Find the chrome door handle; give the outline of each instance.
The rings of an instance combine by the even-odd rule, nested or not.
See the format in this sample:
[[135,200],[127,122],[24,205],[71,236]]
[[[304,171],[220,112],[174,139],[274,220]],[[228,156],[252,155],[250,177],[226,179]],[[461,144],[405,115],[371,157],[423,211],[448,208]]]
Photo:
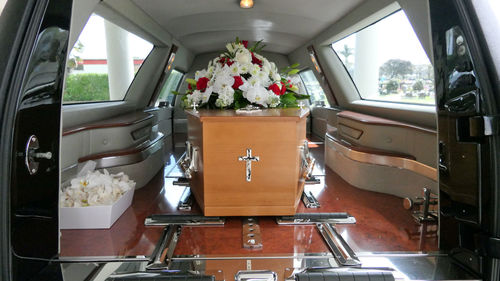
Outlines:
[[39,143],[38,139],[36,135],[31,135],[27,141],[24,155],[25,159],[25,165],[30,175],[33,175],[38,171],[39,163],[36,159],[48,159],[48,160],[52,159],[52,152],[35,152],[39,147]]

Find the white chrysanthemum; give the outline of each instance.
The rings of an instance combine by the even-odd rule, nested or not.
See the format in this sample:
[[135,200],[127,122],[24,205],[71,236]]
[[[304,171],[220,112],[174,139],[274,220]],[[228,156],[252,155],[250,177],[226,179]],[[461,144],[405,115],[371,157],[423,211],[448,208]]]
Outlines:
[[194,104],[200,104],[202,97],[201,92],[198,90],[194,90],[192,94],[187,95],[187,102],[189,106],[192,106]]
[[203,103],[207,103],[213,91],[213,87],[207,87],[204,92],[201,93],[201,102]]
[[234,89],[233,89],[230,87],[223,88],[225,89],[217,94],[219,94],[218,96],[221,101],[220,100],[220,104],[223,105],[218,107],[225,107],[231,105],[234,101]]
[[267,102],[269,105],[269,107],[274,108],[278,106],[280,102],[280,100],[279,96],[275,95],[274,92],[269,90],[268,93],[268,98]]

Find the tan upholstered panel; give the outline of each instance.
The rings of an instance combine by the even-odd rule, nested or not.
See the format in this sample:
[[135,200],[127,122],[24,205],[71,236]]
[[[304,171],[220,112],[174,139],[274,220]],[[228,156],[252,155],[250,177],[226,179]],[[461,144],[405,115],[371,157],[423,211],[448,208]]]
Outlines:
[[437,137],[435,133],[429,131],[421,130],[417,128],[388,125],[379,125],[361,122],[338,116],[338,123],[363,132],[359,138],[355,138],[340,129],[340,136],[346,139],[353,144],[378,149],[402,153],[414,156],[417,161],[435,168],[437,164]]

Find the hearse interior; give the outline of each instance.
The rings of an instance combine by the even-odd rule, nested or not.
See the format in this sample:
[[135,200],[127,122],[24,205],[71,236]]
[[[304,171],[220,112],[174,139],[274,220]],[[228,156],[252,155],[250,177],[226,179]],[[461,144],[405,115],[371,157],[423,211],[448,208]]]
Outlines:
[[[500,6],[495,0],[310,0],[8,0],[0,5],[0,54],[1,156],[0,170],[1,280],[243,280],[500,280],[500,152],[498,112],[500,108]],[[283,83],[294,83],[297,94],[306,97],[288,108],[267,109],[267,105],[240,109],[237,102],[224,109],[210,109],[188,97],[200,90],[200,71],[217,63],[230,67],[233,62],[213,59],[235,47],[250,50],[253,63],[267,60],[290,75]],[[101,184],[114,187],[87,194],[85,187]],[[233,156],[232,149],[241,143],[241,148]],[[282,183],[291,182],[289,193]]]

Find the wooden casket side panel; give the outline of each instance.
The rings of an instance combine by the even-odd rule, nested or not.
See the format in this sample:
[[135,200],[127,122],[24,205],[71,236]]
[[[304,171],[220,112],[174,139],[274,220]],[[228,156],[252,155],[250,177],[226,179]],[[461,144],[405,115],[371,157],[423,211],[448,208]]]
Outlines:
[[199,152],[198,171],[192,174],[192,177],[190,181],[190,186],[192,193],[199,205],[202,210],[204,209],[204,167],[203,138],[203,128],[199,118],[189,114],[187,114],[188,128],[188,141],[191,142],[192,146],[198,148]]
[[[229,122],[221,121],[207,121],[203,122],[205,180],[205,215],[248,215],[295,214],[297,186],[297,179],[300,151],[297,145],[297,122],[293,120],[281,120],[276,117],[273,121],[256,118],[244,118]],[[252,163],[252,182],[247,182],[245,176],[245,162],[238,161],[238,156],[245,156],[247,148],[251,148],[253,156],[259,156],[261,161]]]
[[[296,165],[298,176],[298,182],[296,191],[295,204],[294,203],[295,211],[297,208],[299,203],[300,203],[305,184],[305,180],[303,176],[304,170],[302,167],[302,161],[300,153],[299,153],[297,162],[298,160],[299,165]],[[306,123],[308,118],[301,118],[296,124],[296,135],[297,147],[303,146],[306,140],[307,128]]]

